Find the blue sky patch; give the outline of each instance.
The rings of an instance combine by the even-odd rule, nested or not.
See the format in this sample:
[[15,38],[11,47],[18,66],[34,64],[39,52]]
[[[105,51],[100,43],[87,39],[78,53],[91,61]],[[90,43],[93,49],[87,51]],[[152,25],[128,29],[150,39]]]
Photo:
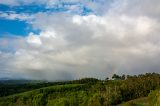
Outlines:
[[[35,14],[41,12],[55,13],[60,12],[65,12],[71,14],[87,15],[94,12],[93,11],[93,10],[88,7],[87,7],[83,4],[79,2],[60,2],[56,4],[55,4],[50,7],[45,6],[47,5],[41,4],[37,5],[37,4],[24,5],[18,6],[12,6],[0,4],[0,15],[4,13],[11,14],[13,13],[18,14],[26,14],[30,15]],[[32,30],[31,24],[30,26],[27,22],[20,20],[17,19],[13,20],[7,19],[4,17],[0,17],[0,37],[4,36],[13,35],[27,36],[29,34],[27,33],[33,32],[38,33],[39,31]],[[75,9],[73,8],[70,7],[75,7]]]
[[0,18],[0,37],[2,37],[12,35],[26,36],[31,30],[30,25],[28,25],[25,21],[13,20],[8,20]]
[[[10,14],[14,13],[15,14],[25,14],[32,15],[41,12],[51,13],[64,12],[71,14],[87,15],[90,14],[96,14],[94,10],[93,10],[85,4],[83,4],[80,2],[67,2],[62,0],[56,3],[51,6],[47,6],[46,4],[36,4],[34,3],[27,5],[12,6],[0,4],[0,15],[4,13]],[[9,35],[13,35],[26,36],[31,32],[37,33],[41,32],[36,30],[36,31],[32,29],[32,26],[25,21],[24,21],[17,19],[14,20],[13,18],[12,20],[5,18],[7,17],[0,17],[0,37]],[[99,2],[96,0],[90,0],[90,2]],[[101,3],[100,1],[99,3]]]

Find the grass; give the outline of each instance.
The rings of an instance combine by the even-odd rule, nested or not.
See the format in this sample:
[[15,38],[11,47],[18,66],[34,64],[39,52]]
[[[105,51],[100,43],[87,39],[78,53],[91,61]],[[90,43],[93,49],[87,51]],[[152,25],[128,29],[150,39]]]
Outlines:
[[151,92],[148,96],[149,97],[144,97],[136,99],[126,102],[123,103],[117,106],[160,106],[160,89],[158,89],[156,90]]
[[148,97],[143,97],[141,98],[135,99],[121,104],[117,106],[150,106],[149,99]]
[[93,94],[91,93],[89,94],[90,91],[86,90],[88,89],[86,85],[84,84],[67,84],[65,85],[59,85],[42,88],[26,92],[13,95],[12,95],[5,97],[1,97],[0,100],[0,106],[35,106],[68,106],[69,104],[72,106],[76,106],[79,104],[81,104],[83,106],[85,106],[89,100],[92,96]]
[[[104,91],[99,92],[99,87],[103,87],[104,86],[96,85],[92,86],[84,84],[66,84],[64,85],[56,85],[42,88],[34,90],[8,96],[4,97],[0,97],[0,106],[69,106],[112,106],[112,104],[108,105],[108,103],[111,103],[106,101],[108,101],[107,96],[103,96],[106,94],[103,95]],[[117,105],[118,106],[160,106],[160,89],[158,89],[156,90],[151,92],[148,97],[143,97],[125,102],[121,104]],[[115,85],[115,83],[119,85],[120,84],[119,81],[112,81]],[[110,83],[106,86],[112,86],[112,83]],[[113,96],[114,99],[114,97],[119,98],[119,96],[115,95],[117,96]],[[113,97],[111,96],[113,95],[109,96],[109,97]]]
[[40,91],[49,90],[56,90],[54,91],[59,90],[63,88],[74,88],[79,86],[83,86],[83,84],[67,84],[65,85],[57,85],[46,87],[40,88],[35,90],[29,91],[28,91],[21,93],[11,95],[4,97],[0,97],[0,100],[4,98],[10,98],[18,96],[22,96],[27,95],[33,93],[39,93]]

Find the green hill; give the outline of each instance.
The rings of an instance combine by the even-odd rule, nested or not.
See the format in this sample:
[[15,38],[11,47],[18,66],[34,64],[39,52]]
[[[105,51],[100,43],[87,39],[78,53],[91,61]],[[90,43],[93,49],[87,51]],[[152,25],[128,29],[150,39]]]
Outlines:
[[117,106],[152,106],[154,105],[150,105],[150,101],[148,97],[143,97],[136,99],[128,101],[129,102],[125,102]]
[[158,89],[150,93],[148,97],[150,101],[150,105],[156,106],[160,106],[160,89]]
[[[0,98],[0,106],[45,106],[43,105],[52,106],[54,104],[61,105],[67,103],[67,99],[73,97],[71,98],[75,98],[75,94],[76,95],[80,96],[81,93],[83,97],[85,93],[83,89],[87,87],[85,85],[77,84],[69,84],[67,85],[61,85],[48,87],[35,90],[18,94],[13,95],[5,97]],[[73,92],[70,92],[71,91]]]
[[156,89],[158,90],[153,91],[146,97],[144,97],[136,99],[123,103],[117,106],[160,106],[160,89]]
[[[160,106],[160,90],[156,88],[160,87],[160,74],[152,73],[148,73],[144,75],[133,76],[129,76],[125,79],[121,77],[114,78],[114,80],[105,80],[105,81],[92,78],[88,78],[74,81],[67,82],[63,82],[51,85],[47,85],[47,87],[42,86],[42,88],[38,88],[28,91],[21,93],[16,93],[19,89],[14,93],[13,91],[11,95],[5,96],[1,96],[0,99],[0,106],[117,106],[115,105],[122,106]],[[27,90],[26,88],[23,89]],[[11,90],[10,88],[9,91]],[[117,104],[122,104],[120,105]]]

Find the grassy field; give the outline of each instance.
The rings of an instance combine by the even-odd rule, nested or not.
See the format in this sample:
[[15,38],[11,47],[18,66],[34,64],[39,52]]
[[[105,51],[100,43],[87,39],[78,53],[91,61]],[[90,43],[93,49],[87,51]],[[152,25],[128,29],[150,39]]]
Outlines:
[[[86,85],[82,84],[67,84],[65,85],[58,85],[47,87],[41,88],[39,89],[26,92],[12,95],[0,98],[0,106],[44,106],[42,105],[51,106],[108,106],[106,105],[101,105],[100,102],[103,101],[100,94],[98,92],[90,91],[87,90],[94,90],[90,88],[86,89],[87,88]],[[160,90],[156,90],[152,92],[151,92],[148,97],[143,97],[125,102],[121,104],[117,105],[118,106],[160,106]],[[114,106],[113,104],[112,106]]]
[[141,98],[136,99],[126,102],[125,102],[121,104],[116,106],[150,106],[150,102],[148,97],[143,97]]
[[[0,106],[160,106],[160,89],[157,88],[160,86],[160,75],[158,74],[152,73],[154,74],[148,74],[137,76],[130,76],[126,79],[108,80],[99,80],[91,78],[90,78],[68,82],[57,83],[57,85],[51,85],[45,84],[41,87],[39,88],[26,91],[28,88],[28,86],[22,86],[12,87],[15,88],[23,88],[25,92],[20,93],[14,92],[16,91],[12,89],[11,90],[12,86],[8,85],[5,89],[5,86],[2,86],[1,91],[10,91],[12,95],[2,96],[0,98]],[[4,92],[0,92],[2,95],[3,93]],[[17,91],[20,89],[16,89]]]
[[[65,102],[67,102],[67,100],[75,99],[81,96],[85,97],[84,96],[86,92],[83,91],[84,85],[82,84],[68,84],[66,85],[58,85],[49,87],[41,88],[39,89],[26,92],[12,95],[0,98],[0,106],[33,106],[43,106],[44,104],[48,106],[53,106],[53,105],[57,106],[58,105],[63,106],[63,105],[65,106]],[[76,95],[77,97],[74,96]]]
[[144,97],[136,99],[126,102],[125,102],[121,104],[116,106],[160,106],[160,89],[158,89],[156,90],[151,92],[148,97]]

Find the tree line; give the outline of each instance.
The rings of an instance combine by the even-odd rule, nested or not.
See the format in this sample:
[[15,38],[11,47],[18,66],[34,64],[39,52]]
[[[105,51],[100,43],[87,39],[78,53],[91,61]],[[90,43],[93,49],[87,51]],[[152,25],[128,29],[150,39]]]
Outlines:
[[[32,90],[31,92],[27,92],[23,94],[6,97],[1,97],[0,100],[0,105],[3,106],[13,105],[18,106],[22,105],[25,106],[114,106],[123,102],[142,97],[148,96],[148,94],[152,91],[156,89],[160,86],[160,74],[156,73],[145,73],[147,74],[133,75],[134,76],[128,75],[119,75],[113,74],[112,79],[106,78],[106,80],[99,80],[95,78],[86,78],[78,80],[71,81],[59,82],[54,83],[48,82],[49,86],[48,84],[46,88],[41,88],[36,90]],[[44,86],[42,83],[43,87],[44,87],[45,83]]]

